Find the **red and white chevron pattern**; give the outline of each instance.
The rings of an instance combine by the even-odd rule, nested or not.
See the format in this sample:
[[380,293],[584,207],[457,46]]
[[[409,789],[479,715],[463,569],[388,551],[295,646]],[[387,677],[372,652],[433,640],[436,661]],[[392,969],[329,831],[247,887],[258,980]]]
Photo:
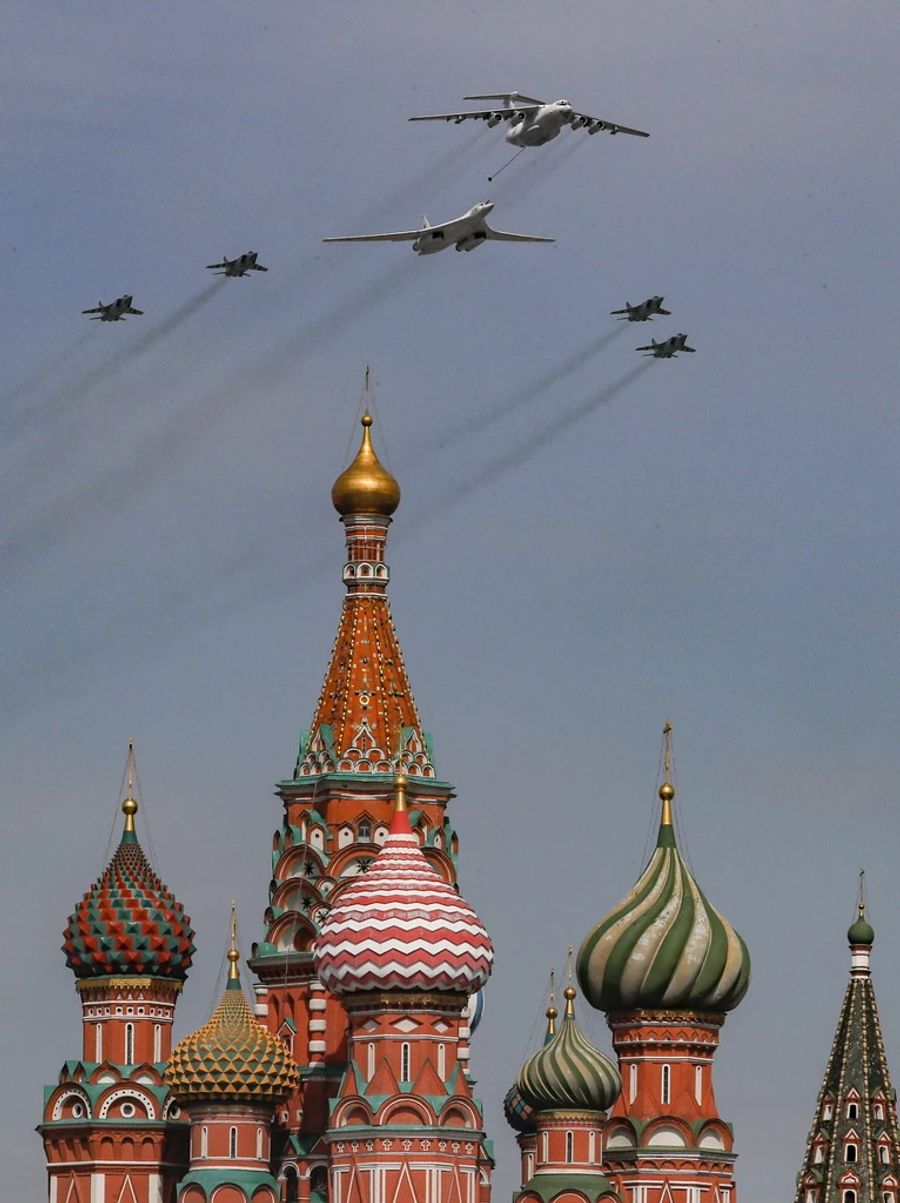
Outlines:
[[485,984],[492,968],[493,948],[489,935],[471,906],[429,866],[403,812],[395,816],[391,832],[368,872],[345,887],[320,931],[316,944],[317,973],[324,986],[337,996],[364,991],[399,990],[447,991],[471,994]]

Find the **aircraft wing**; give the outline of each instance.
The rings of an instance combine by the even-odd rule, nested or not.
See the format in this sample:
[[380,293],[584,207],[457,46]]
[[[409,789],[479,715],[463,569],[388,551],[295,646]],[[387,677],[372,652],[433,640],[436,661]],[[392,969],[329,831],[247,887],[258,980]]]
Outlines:
[[82,314],[98,314],[104,312],[104,306],[101,306],[93,308],[86,309],[82,311]]
[[485,231],[487,239],[494,240],[516,242],[552,243],[556,241],[555,238],[539,236],[533,236],[507,232],[497,231],[486,225],[485,226]]
[[262,272],[267,272],[269,269],[263,265],[255,264],[251,266],[250,270]]
[[144,315],[144,311],[142,311],[136,308],[130,307],[124,311],[129,314],[136,315]]
[[580,128],[585,128],[597,132],[604,131],[612,134],[621,133],[643,137],[650,137],[649,133],[633,128],[624,126],[585,114],[573,111],[572,117],[573,123],[578,122]]
[[[413,241],[426,231],[420,230],[407,231],[351,236],[335,236],[323,238],[322,242],[362,242],[385,241]],[[427,227],[430,232],[442,230],[441,226]]]
[[207,269],[226,269],[229,265],[227,261],[222,261],[224,262],[207,265],[206,266]]
[[654,344],[646,346],[640,346],[635,349],[638,351],[643,351],[656,352],[659,348],[660,344]]
[[435,121],[439,120],[461,122],[471,119],[476,120],[487,120],[492,117],[507,118],[520,113],[528,113],[536,111],[540,106],[536,104],[527,104],[514,108],[505,107],[487,110],[417,116],[410,117],[408,121]]
[[692,353],[696,353],[696,348],[691,348],[685,344],[677,350]]

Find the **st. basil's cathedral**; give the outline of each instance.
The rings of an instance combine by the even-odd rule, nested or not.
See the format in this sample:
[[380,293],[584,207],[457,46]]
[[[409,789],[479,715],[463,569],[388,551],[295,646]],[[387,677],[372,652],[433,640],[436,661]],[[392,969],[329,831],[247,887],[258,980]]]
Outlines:
[[[254,1006],[247,1003],[233,915],[225,990],[208,1023],[173,1045],[174,1015],[195,951],[191,921],[154,869],[137,840],[133,788],[126,791],[122,839],[105,871],[78,902],[66,925],[63,947],[82,1005],[82,1048],[45,1090],[42,1124],[50,1203],[489,1203],[494,1155],[470,1066],[470,1045],[495,957],[490,935],[457,886],[458,838],[449,809],[453,787],[438,777],[390,614],[385,539],[400,498],[399,484],[375,456],[367,412],[358,454],[333,485],[332,500],[345,529],[344,598],[339,627],[311,727],[303,733],[293,776],[277,785],[285,814],[273,842],[264,938],[249,950]],[[750,981],[750,955],[741,937],[705,897],[677,846],[667,726],[657,845],[633,890],[586,934],[570,969],[560,1012],[551,996],[544,1043],[512,1077],[503,1109],[521,1152],[521,1184],[514,1203],[735,1203],[735,1141],[716,1101],[712,1066],[726,1016],[743,1001]],[[850,928],[850,979],[797,1184],[795,1203],[899,1203],[900,1133],[869,968],[873,936],[861,892],[857,919]],[[605,1014],[614,1060],[587,1040],[577,1018],[585,1005]]]

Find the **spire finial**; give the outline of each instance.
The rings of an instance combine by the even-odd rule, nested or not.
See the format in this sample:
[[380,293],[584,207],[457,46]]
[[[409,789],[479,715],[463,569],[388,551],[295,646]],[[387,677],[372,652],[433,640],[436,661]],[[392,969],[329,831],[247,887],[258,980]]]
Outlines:
[[663,781],[659,789],[659,796],[662,802],[661,827],[672,827],[673,823],[672,808],[672,802],[675,796],[675,791],[671,779],[671,740],[672,726],[671,722],[666,721],[663,728]]
[[574,952],[573,947],[569,944],[567,956],[567,984],[563,992],[566,1002],[565,1013],[565,1017],[574,1017],[574,1000],[576,996],[576,991],[573,984],[574,966]]
[[555,1004],[555,970],[551,969],[549,983],[549,1004],[545,1013],[548,1022],[545,1040],[555,1035],[556,1029],[556,1020],[558,1015],[558,1011]]
[[234,988],[231,983],[239,983],[239,969],[238,965],[240,958],[237,939],[237,925],[236,904],[232,899],[231,909],[230,932],[229,949],[226,955],[229,962],[228,977],[228,988]]
[[400,491],[398,483],[391,473],[386,470],[376,455],[371,438],[372,416],[368,408],[368,369],[365,387],[366,406],[360,420],[363,431],[361,443],[354,460],[337,478],[332,488],[332,501],[340,516],[371,514],[389,517],[396,509],[400,500]]
[[390,833],[398,835],[411,835],[412,831],[409,820],[406,792],[408,784],[408,778],[401,765],[397,770],[394,777],[394,789],[395,793],[393,814],[390,827]]
[[138,810],[138,803],[133,794],[135,775],[134,738],[129,738],[128,743],[127,761],[126,765],[127,785],[126,797],[122,802],[121,807],[125,820],[123,831],[123,837],[136,838],[134,817]]
[[857,908],[859,918],[864,917],[865,911],[865,870],[861,869],[859,873],[858,898]]

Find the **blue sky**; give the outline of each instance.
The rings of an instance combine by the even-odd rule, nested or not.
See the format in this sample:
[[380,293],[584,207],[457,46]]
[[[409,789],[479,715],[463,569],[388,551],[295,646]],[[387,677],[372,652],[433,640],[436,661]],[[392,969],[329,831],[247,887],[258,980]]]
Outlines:
[[[235,894],[246,944],[260,934],[278,806],[271,785],[292,769],[299,729],[309,724],[338,618],[343,539],[328,493],[355,433],[363,366],[372,363],[378,449],[404,489],[389,543],[394,613],[416,697],[443,776],[456,784],[462,886],[493,932],[498,962],[472,1059],[498,1155],[496,1199],[509,1197],[518,1158],[497,1104],[533,1041],[546,973],[634,883],[648,851],[662,722],[673,720],[681,834],[702,888],[748,940],[755,968],[750,994],[726,1025],[717,1064],[718,1106],[736,1130],[738,1184],[746,1203],[791,1194],[844,985],[857,870],[865,865],[877,938],[873,962],[889,1054],[900,1074],[898,819],[896,284],[898,179],[895,167],[897,20],[893,4],[683,2],[458,5],[432,15],[414,3],[184,6],[54,5],[11,2],[0,54],[3,122],[0,450],[2,925],[9,966],[2,985],[8,1037],[1,1137],[7,1190],[41,1192],[40,1089],[80,1047],[80,1010],[58,946],[66,915],[108,856],[127,738],[134,737],[155,863],[194,918],[200,950],[177,1020],[182,1035],[209,1011]],[[509,89],[556,98],[652,134],[648,140],[570,135],[522,157],[489,186],[508,153],[499,131],[407,124],[409,114],[455,108],[465,93]],[[494,199],[497,227],[556,236],[554,246],[496,245],[419,260],[405,246],[322,246],[320,238],[453,217],[480,199]],[[674,317],[604,339],[611,309],[662,292]],[[631,375],[640,342],[683,329],[699,353]],[[203,264],[255,248],[270,274],[211,286]],[[147,316],[114,325],[87,322],[79,311],[127,290]],[[604,1020],[580,1007],[589,1030],[608,1048]]]

